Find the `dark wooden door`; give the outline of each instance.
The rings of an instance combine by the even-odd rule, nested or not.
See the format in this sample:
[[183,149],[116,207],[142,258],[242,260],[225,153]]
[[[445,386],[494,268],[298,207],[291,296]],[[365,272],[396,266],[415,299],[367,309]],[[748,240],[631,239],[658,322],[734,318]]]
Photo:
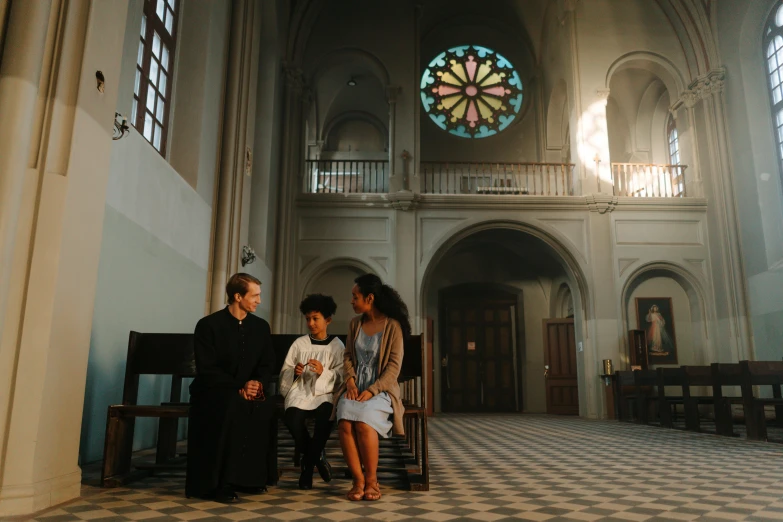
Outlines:
[[546,389],[547,414],[577,415],[579,414],[576,355],[574,321],[570,319],[544,319],[544,326],[545,383]]
[[442,349],[442,409],[446,412],[461,412],[480,411],[503,412],[516,411],[517,400],[514,369],[515,365],[513,347],[514,324],[512,319],[513,301],[486,301],[450,299],[444,308],[445,314]]

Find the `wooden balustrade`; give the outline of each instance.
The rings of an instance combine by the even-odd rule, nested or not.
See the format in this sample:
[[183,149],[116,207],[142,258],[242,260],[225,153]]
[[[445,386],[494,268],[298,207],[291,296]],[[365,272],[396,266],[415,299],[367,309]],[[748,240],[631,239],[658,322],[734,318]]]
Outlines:
[[388,168],[388,161],[368,160],[306,160],[303,191],[307,193],[384,193],[388,192],[389,177]]
[[506,194],[564,196],[573,195],[573,164],[543,163],[463,162],[436,162],[422,161],[421,170],[424,180],[423,193],[432,194]]
[[685,182],[685,175],[686,165],[663,165],[632,163],[612,163],[612,175],[614,191],[614,195],[619,196],[642,197],[686,197]]

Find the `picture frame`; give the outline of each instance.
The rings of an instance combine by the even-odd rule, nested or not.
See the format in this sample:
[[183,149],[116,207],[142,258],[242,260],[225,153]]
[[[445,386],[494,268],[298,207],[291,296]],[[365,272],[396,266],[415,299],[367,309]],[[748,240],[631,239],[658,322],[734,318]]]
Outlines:
[[647,359],[649,365],[678,365],[678,359],[673,312],[672,297],[639,297],[635,299],[636,304],[637,324],[638,329],[645,332]]

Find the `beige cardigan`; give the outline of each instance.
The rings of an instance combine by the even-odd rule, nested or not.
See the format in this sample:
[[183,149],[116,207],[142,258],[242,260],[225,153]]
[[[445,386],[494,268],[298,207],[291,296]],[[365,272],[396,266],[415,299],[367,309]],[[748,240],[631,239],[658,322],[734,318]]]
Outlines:
[[[398,380],[404,351],[403,334],[399,321],[389,318],[384,328],[380,345],[378,379],[366,389],[374,396],[386,391],[391,399],[393,411],[393,421],[392,432],[396,435],[404,435],[404,425],[403,421],[404,409],[400,396],[400,391]],[[346,390],[346,382],[352,377],[356,383],[355,368],[356,364],[355,347],[355,340],[361,327],[361,316],[356,316],[351,320],[344,355],[344,381],[338,392],[334,396],[335,416],[337,403]]]

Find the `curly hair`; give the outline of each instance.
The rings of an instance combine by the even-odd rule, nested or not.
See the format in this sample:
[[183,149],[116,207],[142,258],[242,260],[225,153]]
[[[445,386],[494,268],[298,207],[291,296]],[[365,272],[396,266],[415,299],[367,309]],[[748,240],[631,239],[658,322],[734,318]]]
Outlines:
[[337,306],[334,300],[331,296],[320,294],[310,294],[301,302],[299,308],[301,313],[305,315],[311,312],[319,312],[326,319],[334,315],[337,309]]
[[396,320],[400,323],[405,339],[411,336],[411,328],[408,313],[408,309],[397,291],[390,286],[382,283],[381,279],[377,276],[373,274],[365,274],[354,279],[359,291],[365,298],[371,295],[375,297],[374,306],[382,313],[388,317]]

